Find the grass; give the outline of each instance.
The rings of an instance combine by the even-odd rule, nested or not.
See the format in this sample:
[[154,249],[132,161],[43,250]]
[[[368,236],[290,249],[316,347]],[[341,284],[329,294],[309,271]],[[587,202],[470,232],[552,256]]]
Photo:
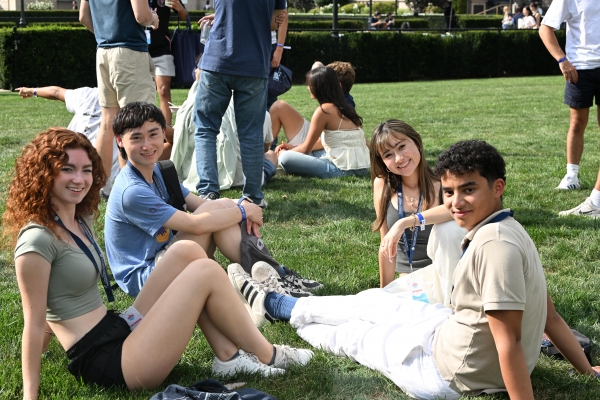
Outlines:
[[[577,205],[587,197],[594,183],[600,159],[597,149],[598,131],[595,111],[591,114],[580,175],[582,190],[571,192],[554,191],[565,170],[565,136],[568,126],[568,107],[562,104],[564,81],[561,77],[522,78],[356,85],[352,91],[368,136],[379,122],[389,118],[400,118],[411,124],[423,137],[428,162],[433,164],[437,155],[455,141],[472,138],[485,139],[500,150],[507,162],[508,184],[504,200],[535,241],[545,268],[549,291],[559,311],[571,326],[600,343],[600,326],[598,319],[600,304],[599,221],[573,218],[557,218],[557,212]],[[369,179],[349,178],[322,180],[277,175],[264,191],[270,206],[265,213],[264,237],[278,261],[326,284],[322,294],[351,294],[378,285],[377,251],[378,235],[370,232],[370,224],[375,218]],[[293,370],[283,377],[267,379],[241,376],[235,379],[283,399],[407,399],[405,395],[380,374],[347,360],[318,351],[315,359],[306,368]],[[22,100],[16,94],[0,94],[0,147],[0,175],[8,173],[22,147],[38,132],[50,126],[67,125],[71,117],[62,103],[35,99]],[[2,361],[0,372],[0,400],[21,398],[20,339],[23,323],[11,249],[0,251],[0,354]],[[67,359],[56,340],[50,347],[52,356],[42,362],[41,399],[148,399],[155,391],[129,393],[117,390],[103,390],[77,383],[66,369]],[[600,388],[598,380],[568,375],[569,363],[541,357],[531,379],[537,399],[596,399]],[[182,359],[166,381],[185,385],[210,377],[212,353],[201,333],[197,331]],[[293,345],[306,345],[288,324],[279,323],[262,329],[268,340]],[[307,88],[298,86],[282,97],[298,108],[308,119],[317,105],[308,98]],[[131,300],[118,291],[115,309],[125,309]],[[173,95],[175,104],[183,102],[187,92],[178,89]],[[0,184],[0,198],[6,197],[6,181]],[[230,190],[223,194],[230,197],[240,196],[240,190]],[[594,350],[593,357],[598,363],[598,351]],[[96,230],[102,238],[100,221]],[[217,259],[225,267],[226,261],[221,257]]]

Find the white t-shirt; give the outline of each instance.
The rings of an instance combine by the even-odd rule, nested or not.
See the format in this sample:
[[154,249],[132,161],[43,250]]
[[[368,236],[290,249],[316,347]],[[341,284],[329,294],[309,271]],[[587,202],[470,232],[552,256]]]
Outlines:
[[[65,93],[65,104],[68,111],[75,114],[68,126],[70,130],[84,134],[90,141],[95,148],[96,146],[96,140],[98,132],[100,128],[101,116],[101,107],[98,100],[98,93],[97,88],[82,87],[74,90],[67,90]],[[113,144],[113,152],[111,174],[104,190],[104,194],[109,194],[112,183],[120,171],[118,159],[118,151],[116,141]]]
[[543,24],[557,30],[563,22],[567,22],[566,54],[569,61],[574,65],[576,69],[595,69],[600,67],[600,1],[596,0],[554,0],[544,16],[542,23]]

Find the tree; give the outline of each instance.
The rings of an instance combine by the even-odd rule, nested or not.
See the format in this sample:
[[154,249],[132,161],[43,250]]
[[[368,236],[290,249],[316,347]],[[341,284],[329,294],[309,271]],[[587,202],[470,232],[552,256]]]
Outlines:
[[430,4],[435,5],[433,6],[443,7],[447,1],[448,0],[413,0],[407,3],[409,5],[410,9],[414,11],[417,10],[421,12]]
[[288,8],[293,8],[297,9],[301,11],[307,11],[314,8],[315,4],[314,0],[288,0]]

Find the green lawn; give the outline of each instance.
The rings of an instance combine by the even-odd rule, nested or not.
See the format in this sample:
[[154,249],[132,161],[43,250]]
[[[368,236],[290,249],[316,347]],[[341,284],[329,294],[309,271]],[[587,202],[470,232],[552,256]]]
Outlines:
[[[387,118],[397,118],[407,121],[423,136],[428,161],[433,164],[437,155],[455,141],[473,138],[484,139],[497,147],[507,161],[508,184],[504,203],[515,210],[515,216],[525,227],[537,245],[545,269],[550,293],[559,311],[570,325],[600,343],[600,304],[599,221],[557,217],[557,212],[577,205],[590,194],[600,162],[597,145],[598,133],[595,108],[592,113],[580,175],[582,190],[562,193],[554,189],[565,172],[565,136],[568,126],[568,107],[562,104],[563,77],[524,78],[356,85],[352,91],[368,137],[376,125]],[[327,285],[322,294],[351,294],[378,285],[377,249],[378,235],[369,231],[374,215],[370,179],[349,178],[325,180],[278,176],[266,188],[265,195],[269,205],[262,234],[277,259],[306,276],[317,279]],[[305,369],[294,369],[284,376],[276,378],[237,377],[236,381],[244,381],[281,399],[403,399],[408,398],[382,375],[345,359],[317,351],[314,359]],[[15,94],[0,94],[0,171],[3,176],[9,172],[22,146],[38,132],[50,126],[67,125],[71,117],[62,103],[36,99],[23,100]],[[0,399],[17,399],[21,397],[20,338],[23,323],[11,249],[0,251],[0,358]],[[66,369],[67,359],[56,340],[51,346],[51,357],[42,362],[41,399],[148,399],[155,391],[129,393],[88,387],[78,384]],[[600,381],[568,375],[570,364],[542,357],[533,373],[533,384],[537,399],[598,399],[600,391]],[[210,376],[212,352],[198,330],[181,361],[166,381],[187,385]],[[262,329],[265,336],[273,342],[301,346],[306,345],[288,324],[280,323]],[[296,107],[309,119],[317,103],[309,99],[307,88],[298,86],[282,97]],[[118,291],[115,308],[125,309],[131,300]],[[177,104],[183,102],[187,91],[175,90],[172,101]],[[0,184],[1,198],[5,199],[7,182],[3,179]],[[230,197],[240,196],[239,189],[223,193]],[[598,363],[598,353],[595,349],[594,358]],[[97,231],[102,239],[100,222]],[[225,268],[225,259],[218,259]]]

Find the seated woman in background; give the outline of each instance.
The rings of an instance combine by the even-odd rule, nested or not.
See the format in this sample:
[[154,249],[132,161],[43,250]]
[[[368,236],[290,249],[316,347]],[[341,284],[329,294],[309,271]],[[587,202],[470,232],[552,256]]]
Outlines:
[[23,399],[37,399],[40,385],[41,357],[45,336],[55,334],[70,360],[68,371],[86,383],[95,383],[103,387],[117,386],[131,390],[142,388],[155,388],[163,382],[178,362],[198,324],[215,354],[212,370],[217,375],[229,375],[243,371],[268,376],[282,373],[289,364],[306,364],[312,356],[311,351],[270,344],[256,328],[220,266],[213,260],[208,259],[203,249],[194,241],[180,240],[172,245],[187,255],[187,260],[177,273],[173,273],[180,265],[168,264],[165,269],[156,268],[132,305],[122,317],[104,305],[96,282],[101,279],[109,301],[113,299],[102,252],[94,239],[92,221],[99,215],[100,189],[107,182],[101,159],[86,137],[63,128],[50,128],[32,140],[17,159],[2,221],[5,235],[15,244],[15,269],[23,306],[24,322],[22,345]]
[[524,17],[519,20],[519,29],[535,29],[537,24],[530,7],[526,6],[523,10]]
[[[276,150],[281,167],[288,173],[310,177],[331,178],[349,175],[366,176],[369,172],[369,152],[362,126],[362,119],[346,101],[336,74],[330,67],[319,67],[307,72],[307,82],[311,97],[319,101],[319,106],[315,111],[308,126],[298,113],[289,116],[295,120],[293,126],[298,129],[298,133],[293,136],[285,130],[290,142],[280,144]],[[273,132],[275,136],[282,125],[290,126],[293,124],[281,123]],[[323,150],[316,146],[320,140]]]

